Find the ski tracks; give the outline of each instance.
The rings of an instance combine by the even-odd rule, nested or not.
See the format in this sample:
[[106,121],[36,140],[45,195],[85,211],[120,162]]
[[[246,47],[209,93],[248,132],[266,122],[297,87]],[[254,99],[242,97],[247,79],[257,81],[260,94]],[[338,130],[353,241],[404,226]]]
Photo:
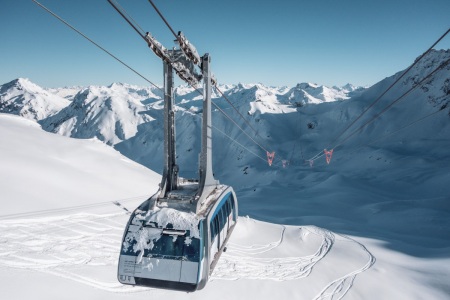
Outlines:
[[[330,231],[314,226],[308,226],[300,227],[300,236],[298,240],[298,247],[302,247],[311,248],[311,244],[316,245],[316,251],[308,255],[297,256],[293,257],[268,257],[266,255],[271,253],[276,254],[278,249],[283,247],[283,239],[287,229],[287,226],[280,225],[280,236],[278,240],[265,244],[256,244],[248,246],[244,246],[237,243],[229,243],[227,252],[223,253],[212,275],[212,280],[222,279],[223,280],[256,279],[262,280],[266,279],[279,281],[296,280],[309,276],[316,265],[320,262],[327,264],[329,268],[333,268],[333,264],[328,262],[326,257],[332,250],[332,246],[336,247],[336,242],[351,244],[345,246],[352,248],[353,253],[355,246],[360,249],[367,258],[366,262],[362,267],[352,270],[343,276],[329,282],[325,286],[314,298],[314,300],[321,300],[342,299],[351,288],[357,275],[367,270],[375,263],[376,259],[364,245],[354,239],[344,235],[333,233]],[[295,230],[295,227],[289,226],[290,231]],[[265,253],[265,257],[259,257]]]
[[338,234],[340,237],[359,246],[361,250],[365,252],[368,258],[368,260],[364,266],[353,271],[329,283],[314,299],[315,300],[342,299],[347,293],[353,285],[355,279],[357,275],[367,270],[372,267],[376,263],[376,259],[366,247],[361,243],[345,235]]
[[[123,213],[98,215],[81,213],[72,215],[34,219],[6,220],[0,222],[0,267],[36,271],[68,279],[110,292],[138,292],[150,289],[121,285],[116,278],[116,269],[123,229],[123,225],[128,217]],[[121,217],[124,222],[118,222]],[[108,274],[107,278],[102,274]]]
[[315,252],[309,255],[304,256],[284,257],[259,257],[264,253],[268,253],[282,246],[283,239],[286,231],[286,226],[281,225],[280,236],[280,240],[263,245],[257,245],[245,246],[229,243],[227,252],[223,253],[212,275],[212,280],[217,279],[233,280],[242,279],[268,279],[280,281],[300,279],[309,275],[315,264],[321,260],[332,247],[334,237],[330,232],[318,230],[313,227],[301,229],[313,234],[318,236],[322,241]]
[[[31,219],[0,220],[0,268],[7,268],[37,271],[68,279],[110,292],[119,293],[127,293],[147,291],[152,289],[122,285],[116,279],[117,262],[124,226],[128,216],[123,212],[116,214],[92,214],[82,213],[69,215]],[[313,300],[342,299],[351,288],[357,275],[369,269],[375,262],[375,258],[363,244],[347,236],[334,233],[316,226],[304,226],[300,227],[266,224],[271,231],[268,235],[272,240],[262,242],[256,238],[259,232],[264,232],[263,223],[241,217],[238,225],[247,230],[249,235],[243,237],[235,232],[227,246],[228,250],[223,253],[212,275],[210,280],[232,280],[247,279],[280,281],[297,280],[318,274],[312,270],[317,266],[333,268],[333,263],[327,262],[327,257],[333,254],[333,248],[344,243],[355,251],[355,247],[369,258],[362,267],[352,270],[345,275],[325,283],[324,287]],[[319,274],[319,278],[324,278]]]

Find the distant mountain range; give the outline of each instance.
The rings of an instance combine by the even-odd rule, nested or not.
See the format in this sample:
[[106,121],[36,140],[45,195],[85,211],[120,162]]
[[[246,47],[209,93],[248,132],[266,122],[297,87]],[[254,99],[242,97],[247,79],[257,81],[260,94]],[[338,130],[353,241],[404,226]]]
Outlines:
[[[19,115],[39,122],[45,130],[74,138],[90,138],[95,137],[111,146],[135,136],[139,125],[154,120],[153,114],[158,115],[163,106],[162,99],[162,91],[154,87],[142,87],[120,83],[114,83],[109,86],[69,87],[50,89],[42,88],[25,78],[19,78],[1,86],[0,112]],[[345,100],[365,90],[361,87],[355,87],[349,84],[343,87],[329,87],[308,83],[302,83],[292,88],[282,87],[267,87],[261,84],[250,84],[224,85],[219,88],[238,106],[245,104],[251,106],[250,115],[258,110],[265,111],[269,113],[294,111],[296,107],[300,107],[306,104],[315,104]],[[202,105],[198,94],[191,87],[182,86],[175,88],[175,97],[179,111],[186,111],[192,113],[197,113],[201,111]],[[220,101],[217,92],[212,99]]]
[[[127,84],[115,83],[109,86],[98,86],[46,89],[38,86],[27,79],[19,78],[0,86],[0,112],[18,115],[36,121],[47,131],[76,138],[96,138],[114,147],[125,155],[159,172],[162,165],[163,113],[162,91],[154,87],[141,87]],[[277,158],[303,164],[307,154],[323,150],[336,135],[379,96],[402,72],[383,80],[369,88],[346,85],[342,87],[330,87],[309,83],[301,83],[293,87],[269,87],[259,84],[221,85],[220,89],[247,120],[243,121],[230,105],[217,93],[213,93],[213,101],[263,146],[277,152]],[[450,65],[435,74],[421,86],[413,91],[387,114],[380,115],[380,120],[360,130],[364,135],[357,140],[361,143],[395,130],[405,123],[446,105],[450,100]],[[177,117],[178,154],[181,162],[190,165],[186,170],[191,173],[196,171],[196,163],[200,145],[199,133],[202,104],[201,96],[190,87],[180,86],[175,89]],[[216,164],[225,166],[231,163],[242,169],[254,163],[258,158],[265,158],[265,153],[217,110],[213,114],[213,124],[215,128],[215,156],[228,159],[215,159]],[[450,50],[433,50],[378,102],[355,126],[374,116],[387,105],[417,83],[438,65],[450,58]],[[230,144],[230,137],[233,141],[230,148],[222,146]],[[246,122],[252,125],[256,132],[247,126]],[[350,140],[345,144],[351,144],[355,140]]]
[[[1,86],[0,112],[15,114],[40,122],[45,130],[77,138],[89,138],[96,137],[110,145],[114,145],[131,137],[136,134],[138,125],[154,120],[144,111],[161,109],[163,104],[158,102],[162,100],[162,91],[154,87],[142,87],[120,83],[114,83],[109,86],[69,87],[49,89],[42,88],[25,78],[19,78]],[[343,87],[329,87],[308,83],[302,83],[292,88],[282,87],[267,87],[261,84],[250,84],[224,85],[220,87],[227,97],[232,98],[236,105],[248,104],[252,106],[250,114],[258,110],[258,105],[252,105],[259,102],[262,106],[268,108],[271,113],[280,112],[305,105],[345,100],[361,93],[366,89],[348,84]],[[180,86],[175,89],[178,109],[195,113],[202,109],[199,95],[190,87]],[[219,100],[219,95],[215,93],[213,99]]]

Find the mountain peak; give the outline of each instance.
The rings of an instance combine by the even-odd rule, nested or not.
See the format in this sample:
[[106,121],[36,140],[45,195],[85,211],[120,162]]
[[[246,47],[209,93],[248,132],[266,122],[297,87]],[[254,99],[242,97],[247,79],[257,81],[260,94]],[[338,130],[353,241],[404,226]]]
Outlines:
[[51,93],[50,93],[32,82],[27,78],[18,78],[0,86],[0,112],[8,113],[22,116],[28,119],[38,121],[43,119],[57,112],[70,103],[67,100]]
[[302,82],[304,83],[298,83],[296,86],[297,89],[306,89],[315,88],[319,87],[319,85],[312,83]]

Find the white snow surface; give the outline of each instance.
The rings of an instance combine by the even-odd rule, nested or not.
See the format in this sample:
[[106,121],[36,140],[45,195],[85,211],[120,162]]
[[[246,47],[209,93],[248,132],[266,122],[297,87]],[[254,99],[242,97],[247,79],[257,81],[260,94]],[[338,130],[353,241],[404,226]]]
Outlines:
[[[132,210],[156,191],[160,179],[157,174],[121,155],[96,139],[73,139],[43,131],[35,121],[0,113],[0,185],[2,209],[0,215],[0,279],[3,299],[143,299],[212,299],[450,299],[450,197],[450,138],[450,84],[449,65],[335,150],[330,165],[322,157],[315,161],[312,168],[304,161],[329,146],[330,142],[398,77],[400,72],[344,100],[301,103],[289,99],[291,88],[280,88],[284,93],[275,97],[272,88],[243,84],[223,86],[225,93],[258,132],[253,136],[276,153],[274,164],[269,168],[263,152],[216,112],[212,124],[237,140],[239,145],[214,131],[214,167],[216,179],[234,187],[239,201],[240,216],[235,230],[205,289],[191,294],[121,285],[116,279],[117,263],[123,231],[129,217],[123,209]],[[114,144],[116,150],[159,172],[162,164],[162,104],[158,94],[136,101],[137,97],[151,91],[134,88],[134,92],[123,92],[121,97],[143,109],[150,118],[138,126],[134,136]],[[198,95],[181,86],[177,99],[177,152],[181,172],[195,175],[199,146],[198,133],[201,105]],[[432,52],[356,124],[368,121],[450,55],[448,50]],[[217,98],[217,103],[237,119],[225,101]],[[106,87],[92,89],[98,95],[111,93]],[[412,126],[407,125],[432,113],[436,113]],[[280,159],[290,160],[287,169],[281,166]],[[305,86],[311,96],[317,85]],[[76,131],[84,132],[81,124]],[[109,114],[97,114],[99,119]],[[261,159],[247,150],[260,155]]]
[[172,208],[164,207],[162,208],[155,208],[155,210],[148,211],[144,218],[148,222],[156,222],[159,227],[166,228],[168,224],[172,224],[173,229],[180,230],[190,230],[190,237],[200,238],[200,235],[198,225],[200,220],[196,214],[191,212],[184,212]]
[[31,120],[39,121],[55,114],[71,103],[57,94],[47,91],[25,78],[20,78],[0,86],[0,112],[1,112],[19,115]]
[[[189,230],[189,234],[186,238],[186,243],[190,244],[190,238],[193,237],[198,239],[200,236],[198,225],[200,220],[196,214],[191,212],[185,212],[170,208],[165,207],[161,208],[156,208],[148,212],[136,215],[136,220],[145,220],[146,225],[153,222],[158,223],[158,227],[145,226],[133,232],[129,232],[126,236],[123,245],[124,249],[129,249],[131,240],[137,242],[133,247],[133,251],[137,253],[139,252],[138,261],[141,261],[145,249],[153,249],[154,245],[161,237],[163,232],[163,228],[167,228],[170,223],[173,229],[178,230]],[[177,235],[173,235],[174,241],[179,237]]]
[[[27,213],[28,211],[60,209],[66,207],[68,203],[76,203],[81,206],[97,202],[119,200],[137,196],[144,197],[156,187],[150,186],[145,187],[144,183],[150,179],[159,177],[159,175],[139,165],[120,154],[96,139],[81,140],[68,138],[43,131],[37,123],[7,114],[0,114],[0,133],[2,138],[0,163],[2,171],[2,180],[1,196],[3,201],[7,201],[8,205],[2,207],[2,215]],[[29,199],[26,203],[15,201],[17,195]],[[129,178],[128,184],[123,184],[123,177]],[[12,156],[21,157],[17,160],[11,160]],[[93,167],[93,163],[101,168]]]

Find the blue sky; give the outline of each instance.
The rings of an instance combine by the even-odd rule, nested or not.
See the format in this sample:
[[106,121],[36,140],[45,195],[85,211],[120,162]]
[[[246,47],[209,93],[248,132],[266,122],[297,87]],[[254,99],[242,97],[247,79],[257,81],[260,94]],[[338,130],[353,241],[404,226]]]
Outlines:
[[[181,29],[202,55],[208,51],[212,57],[212,69],[220,83],[253,83],[260,82],[266,85],[292,86],[300,82],[311,82],[328,85],[343,85],[349,82],[358,85],[370,85],[405,68],[450,27],[450,0],[417,1],[413,0],[350,0],[280,1],[230,0],[225,1],[205,0],[154,0],[176,32]],[[25,77],[44,87],[56,87],[78,85],[108,85],[115,81],[141,85],[147,83],[44,11],[30,0],[4,0],[0,12],[1,43],[0,48],[0,85],[19,77]],[[147,47],[144,42],[105,0],[41,0],[40,2],[151,80],[157,84],[162,84],[162,63]],[[118,0],[145,31],[149,31],[168,48],[174,46],[173,37],[146,0]],[[436,47],[442,49],[450,48],[450,35]]]

